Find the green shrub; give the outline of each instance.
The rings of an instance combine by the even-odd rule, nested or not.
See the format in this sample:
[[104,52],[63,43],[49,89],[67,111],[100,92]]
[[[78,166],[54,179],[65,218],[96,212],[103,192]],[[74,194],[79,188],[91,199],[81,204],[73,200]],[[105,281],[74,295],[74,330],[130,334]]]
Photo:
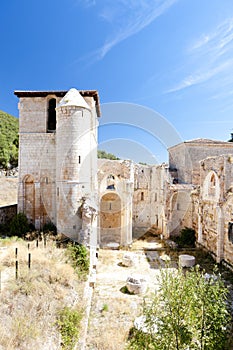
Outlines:
[[57,229],[55,225],[50,221],[51,222],[49,222],[45,224],[44,225],[42,229],[43,232],[46,233],[52,233],[56,235],[57,231]]
[[80,325],[82,317],[82,312],[78,311],[79,310],[74,310],[69,307],[64,307],[58,314],[58,316],[57,325],[61,334],[62,340],[62,349],[70,350],[74,349],[79,337]]
[[23,213],[19,213],[15,215],[10,223],[9,228],[9,235],[12,236],[24,237],[27,232],[30,231],[30,226],[27,219],[26,215]]
[[72,261],[72,266],[77,270],[79,274],[85,276],[89,271],[89,264],[90,266],[89,258],[89,254],[87,249],[84,245],[76,244],[69,244],[67,248],[67,250],[68,254]]
[[178,247],[195,247],[196,238],[195,231],[194,229],[188,227],[184,227],[180,232],[180,234],[179,236],[175,238],[175,242],[180,246]]
[[129,344],[128,349],[136,350],[141,350],[145,349],[149,350],[185,350],[189,349],[204,350],[224,350],[229,349],[229,345],[228,341],[232,333],[230,306],[227,301],[230,296],[228,290],[224,285],[221,275],[215,272],[207,279],[204,271],[200,271],[197,266],[195,269],[188,271],[184,274],[182,269],[177,270],[175,274],[173,269],[162,269],[159,278],[159,289],[152,299],[148,300],[147,304],[144,308],[143,314],[145,318],[145,323],[146,331],[133,329],[129,336]]

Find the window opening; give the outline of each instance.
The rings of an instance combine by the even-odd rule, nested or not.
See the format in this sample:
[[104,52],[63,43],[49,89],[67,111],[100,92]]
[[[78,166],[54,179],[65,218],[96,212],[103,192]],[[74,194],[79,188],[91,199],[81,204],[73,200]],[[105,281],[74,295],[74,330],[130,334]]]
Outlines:
[[229,222],[228,225],[228,239],[232,244],[233,242],[233,222]]
[[144,199],[144,192],[141,192],[141,201],[145,200]]
[[115,190],[115,177],[113,175],[109,175],[107,178],[107,189],[114,190]]
[[56,100],[57,99],[53,98],[48,101],[48,117],[47,128],[47,132],[54,132],[56,129]]

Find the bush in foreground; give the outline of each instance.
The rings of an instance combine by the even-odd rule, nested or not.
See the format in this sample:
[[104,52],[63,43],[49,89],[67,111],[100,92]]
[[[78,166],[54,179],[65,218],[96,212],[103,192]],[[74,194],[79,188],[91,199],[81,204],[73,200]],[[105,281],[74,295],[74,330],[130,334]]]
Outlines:
[[15,215],[9,225],[9,235],[12,236],[24,237],[27,232],[30,231],[30,226],[27,219],[26,215],[23,213],[19,213]]
[[229,349],[228,344],[231,332],[230,323],[231,319],[227,304],[228,291],[219,275],[215,274],[210,276],[206,275],[197,268],[184,274],[182,269],[176,270],[167,268],[161,271],[161,276],[159,280],[160,289],[144,310],[145,329],[131,329],[129,349],[140,350],[144,349],[151,350],[185,350],[189,349],[202,350],[220,350]]

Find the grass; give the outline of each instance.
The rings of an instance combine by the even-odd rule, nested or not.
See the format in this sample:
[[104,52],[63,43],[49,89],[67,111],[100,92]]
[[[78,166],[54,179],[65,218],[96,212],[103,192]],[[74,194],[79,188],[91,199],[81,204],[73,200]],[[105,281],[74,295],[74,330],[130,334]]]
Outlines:
[[[47,247],[40,246],[38,249],[34,241],[30,243],[30,250],[28,251],[27,242],[10,239],[10,243],[7,238],[7,244],[2,244],[8,248],[0,253],[0,259],[2,286],[2,290],[0,294],[0,349],[9,350],[17,349],[24,350],[36,348],[41,350],[51,348],[61,349],[61,330],[56,324],[57,318],[60,311],[75,305],[76,309],[79,307],[77,301],[82,302],[84,283],[80,281],[77,274],[72,266],[68,264],[65,249],[57,249],[54,242],[48,242]],[[17,258],[19,263],[18,280],[15,279],[15,247],[19,248]],[[31,255],[31,268],[28,270],[28,255],[29,251]]]

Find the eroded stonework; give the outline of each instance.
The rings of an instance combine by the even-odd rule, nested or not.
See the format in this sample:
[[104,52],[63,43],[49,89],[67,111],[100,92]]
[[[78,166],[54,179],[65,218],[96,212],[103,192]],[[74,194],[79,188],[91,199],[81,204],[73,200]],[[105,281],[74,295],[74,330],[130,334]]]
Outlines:
[[38,229],[42,229],[45,223],[52,221],[60,232],[79,242],[87,244],[114,247],[129,245],[148,230],[165,238],[178,234],[183,227],[195,228],[197,242],[213,254],[218,262],[224,260],[233,266],[233,142],[228,142],[200,139],[184,142],[169,148],[169,165],[141,165],[129,160],[115,160],[97,159],[97,140],[98,118],[100,114],[98,91],[78,91],[73,88],[69,91],[18,91],[14,93],[19,97],[20,127],[19,178],[18,197],[18,211],[26,214],[30,222]]

